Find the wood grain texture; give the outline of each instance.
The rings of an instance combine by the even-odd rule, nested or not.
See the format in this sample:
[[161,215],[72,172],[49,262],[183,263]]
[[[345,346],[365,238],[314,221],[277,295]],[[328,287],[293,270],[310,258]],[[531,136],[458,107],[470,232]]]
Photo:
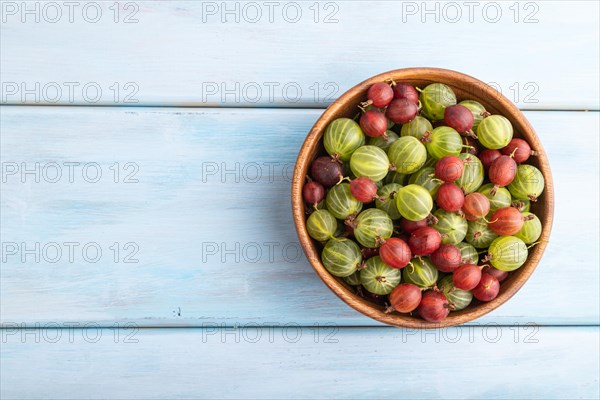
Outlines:
[[[599,48],[598,1],[580,1],[490,2],[479,2],[472,12],[462,1],[457,11],[443,2],[384,2],[346,1],[324,2],[299,2],[301,17],[293,24],[295,9],[284,9],[290,2],[279,2],[270,20],[268,8],[260,2],[260,19],[256,23],[245,1],[227,5],[233,14],[223,15],[226,3],[185,1],[136,1],[126,10],[122,1],[116,24],[113,2],[100,2],[102,15],[97,23],[87,22],[82,16],[83,2],[75,11],[70,23],[66,7],[62,7],[62,18],[53,24],[40,11],[40,23],[34,22],[35,14],[24,17],[20,8],[14,13],[6,13],[6,21],[2,23],[0,71],[3,85],[17,83],[18,90],[13,96],[11,87],[3,87],[3,104],[36,103],[33,95],[22,96],[21,83],[29,90],[40,84],[39,104],[91,104],[96,95],[94,86],[85,97],[82,90],[87,83],[99,87],[102,93],[97,104],[115,104],[115,83],[119,90],[116,102],[125,105],[324,107],[356,83],[383,71],[414,66],[442,67],[464,72],[487,82],[493,82],[522,109],[599,109]],[[43,87],[54,82],[61,88],[61,95],[48,85],[46,94]],[[78,84],[70,97],[67,82]],[[132,23],[123,22],[129,15]],[[500,14],[496,20],[496,5]],[[320,12],[315,23],[316,9]]]
[[408,331],[392,328],[288,329],[255,329],[219,331],[212,329],[143,329],[126,339],[123,332],[115,339],[115,330],[74,331],[70,342],[68,332],[42,331],[39,344],[32,333],[22,340],[20,333],[7,335],[2,346],[0,362],[2,368],[0,396],[4,399],[187,399],[328,398],[345,399],[368,398],[467,398],[598,399],[599,327],[578,328],[562,327],[497,328],[491,327],[451,328],[439,331]]
[[[454,71],[428,68],[412,68],[387,72],[373,77],[353,87],[329,107],[316,122],[303,144],[297,159],[292,186],[292,209],[295,223],[300,241],[310,263],[329,288],[345,302],[358,311],[374,319],[396,326],[425,329],[438,326],[442,327],[463,324],[489,313],[509,300],[526,282],[537,266],[549,241],[554,212],[554,186],[548,158],[535,131],[527,119],[507,98],[500,96],[490,87],[472,77]],[[527,261],[502,284],[498,296],[491,301],[479,304],[475,303],[460,311],[452,313],[442,321],[436,324],[425,321],[418,316],[396,313],[387,313],[381,309],[380,305],[356,294],[354,289],[329,273],[321,261],[319,251],[319,244],[310,237],[306,228],[306,212],[302,191],[312,162],[322,151],[323,136],[328,125],[338,118],[353,118],[361,101],[365,101],[369,87],[376,83],[387,81],[404,82],[420,88],[438,82],[448,85],[456,95],[457,101],[471,99],[480,102],[489,113],[503,115],[509,120],[515,131],[515,137],[523,138],[539,153],[537,157],[529,159],[528,163],[540,169],[545,181],[544,192],[538,201],[531,206],[531,211],[539,217],[543,228],[537,245],[529,251]],[[478,95],[473,94],[478,90],[482,92]]]
[[[105,175],[97,184],[82,180],[80,167],[72,184],[64,178],[58,183],[34,182],[29,174],[22,184],[20,175],[10,175],[1,186],[2,242],[39,244],[73,242],[81,243],[73,263],[65,255],[55,264],[44,258],[38,264],[30,254],[23,263],[19,254],[2,259],[0,274],[0,309],[2,322],[36,322],[87,321],[110,325],[115,321],[133,321],[142,326],[197,326],[207,322],[231,324],[253,322],[261,324],[293,322],[302,325],[331,322],[341,325],[363,325],[378,324],[347,307],[324,286],[304,258],[295,259],[299,246],[292,221],[289,197],[293,164],[302,142],[321,110],[282,110],[44,107],[14,107],[2,106],[0,153],[3,167],[8,163],[63,162],[98,163]],[[509,303],[476,322],[562,324],[599,324],[598,271],[598,148],[599,114],[578,112],[527,112],[527,116],[543,142],[553,170],[557,192],[553,238],[540,265],[523,289]],[[114,183],[110,165],[134,162],[139,166],[138,183]],[[109,247],[114,243],[136,242],[138,263],[123,263],[126,250],[121,250],[117,263]],[[103,251],[103,258],[96,263],[86,262],[81,255],[81,245],[96,241]],[[273,175],[264,166],[261,179],[255,183],[252,171],[222,174],[225,169],[236,170],[240,171],[256,162],[273,166]],[[261,257],[252,252],[252,242],[259,245]],[[218,172],[209,175],[206,168],[217,164]],[[270,258],[267,242],[277,244]],[[207,247],[207,243],[217,245],[216,255]],[[288,255],[281,251],[287,245]]]

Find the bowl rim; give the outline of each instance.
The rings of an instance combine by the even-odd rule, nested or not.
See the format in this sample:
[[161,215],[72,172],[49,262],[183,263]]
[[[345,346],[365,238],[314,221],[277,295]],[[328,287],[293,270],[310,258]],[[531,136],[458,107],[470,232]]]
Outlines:
[[[352,87],[332,103],[319,117],[309,132],[299,151],[294,170],[291,193],[293,219],[301,245],[310,264],[321,279],[338,297],[351,307],[363,314],[378,321],[395,326],[416,329],[430,329],[447,327],[465,323],[478,318],[501,306],[520,290],[536,268],[547,246],[551,230],[554,210],[554,191],[551,171],[547,157],[540,140],[531,124],[517,107],[509,99],[487,84],[471,76],[452,70],[438,68],[421,67],[391,70],[371,77]],[[505,109],[508,113],[506,117],[512,120],[517,119],[522,126],[521,133],[540,154],[537,159],[545,181],[544,198],[545,215],[541,221],[543,228],[539,242],[529,254],[527,261],[520,269],[518,277],[505,286],[494,300],[451,314],[440,323],[432,323],[404,314],[383,312],[383,306],[377,308],[373,305],[366,304],[367,300],[354,293],[327,271],[320,260],[320,256],[313,241],[307,233],[302,190],[308,170],[311,155],[319,145],[326,122],[340,114],[347,101],[358,93],[365,92],[373,83],[391,80],[400,82],[404,80],[424,80],[449,84],[447,80],[453,79],[463,86],[475,87],[482,91],[480,97],[493,98],[499,103],[499,108]]]

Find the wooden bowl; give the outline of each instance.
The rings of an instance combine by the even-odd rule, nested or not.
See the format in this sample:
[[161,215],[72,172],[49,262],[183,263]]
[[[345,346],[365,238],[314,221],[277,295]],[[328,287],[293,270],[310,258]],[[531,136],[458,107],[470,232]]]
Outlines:
[[[512,297],[523,285],[531,275],[540,261],[549,239],[552,224],[554,203],[553,183],[549,163],[540,141],[533,128],[524,116],[514,104],[495,89],[472,77],[454,71],[434,68],[406,68],[387,72],[373,77],[353,87],[328,107],[314,125],[303,144],[297,159],[292,185],[292,204],[293,216],[300,242],[310,263],[319,276],[332,291],[345,302],[358,311],[376,320],[395,326],[411,328],[438,328],[466,323],[492,311]],[[491,114],[500,114],[508,118],[514,127],[515,137],[521,137],[528,141],[533,149],[539,151],[539,156],[530,158],[527,163],[534,165],[540,169],[545,179],[545,189],[537,203],[532,203],[531,210],[540,218],[543,228],[540,243],[530,249],[528,259],[522,267],[510,274],[509,278],[502,283],[499,295],[492,301],[485,303],[474,301],[468,308],[452,313],[440,323],[427,322],[414,315],[395,313],[385,314],[383,306],[357,295],[351,287],[329,273],[320,261],[320,252],[316,244],[307,234],[305,208],[302,197],[302,189],[312,161],[319,155],[324,154],[322,139],[325,129],[330,122],[339,117],[353,118],[359,111],[357,105],[366,99],[367,90],[372,84],[390,79],[399,82],[408,83],[422,88],[431,83],[440,82],[450,86],[456,94],[458,100],[471,99],[480,101]]]

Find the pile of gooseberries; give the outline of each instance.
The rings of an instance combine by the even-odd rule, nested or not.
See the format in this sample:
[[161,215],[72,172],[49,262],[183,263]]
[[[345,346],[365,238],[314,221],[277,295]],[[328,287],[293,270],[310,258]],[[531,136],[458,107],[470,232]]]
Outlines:
[[498,296],[502,282],[526,262],[530,247],[537,243],[542,233],[542,223],[533,211],[544,189],[544,178],[540,170],[526,161],[539,155],[525,140],[515,137],[512,124],[506,117],[488,112],[480,102],[467,99],[459,101],[451,87],[441,83],[433,83],[421,89],[401,82],[379,82],[370,87],[354,118],[338,118],[327,126],[322,140],[325,152],[313,161],[302,192],[308,215],[306,223],[308,233],[321,247],[321,262],[330,273],[353,288],[357,294],[382,306],[387,313],[415,313],[428,322],[440,322],[452,312],[464,309],[474,301],[489,302]]

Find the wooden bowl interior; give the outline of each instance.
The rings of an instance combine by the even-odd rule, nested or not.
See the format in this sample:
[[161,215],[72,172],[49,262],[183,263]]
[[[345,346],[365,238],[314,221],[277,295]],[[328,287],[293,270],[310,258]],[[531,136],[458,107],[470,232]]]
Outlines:
[[[535,269],[545,249],[551,231],[553,211],[553,186],[551,173],[547,158],[540,141],[533,128],[516,106],[493,88],[474,78],[454,71],[430,68],[411,68],[387,72],[373,77],[351,88],[329,107],[317,121],[306,138],[297,159],[292,186],[292,206],[295,224],[301,244],[311,265],[327,285],[332,290],[345,302],[360,312],[379,321],[396,326],[414,328],[436,328],[466,323],[494,310],[509,299],[519,290]],[[532,203],[531,209],[540,219],[543,225],[543,231],[540,239],[541,243],[530,249],[528,259],[522,267],[510,274],[509,278],[502,283],[500,292],[497,298],[487,303],[481,303],[475,300],[467,309],[451,313],[442,323],[433,324],[408,314],[393,313],[389,314],[384,313],[382,305],[357,295],[351,287],[329,273],[320,261],[320,246],[307,235],[305,220],[306,216],[302,195],[302,188],[312,160],[319,155],[326,154],[322,146],[322,136],[327,125],[336,118],[343,117],[353,118],[359,111],[357,105],[366,99],[366,92],[373,83],[385,81],[390,79],[422,88],[431,83],[440,82],[450,86],[456,94],[458,101],[470,99],[481,102],[490,113],[503,115],[511,121],[515,132],[514,137],[519,137],[528,141],[533,149],[539,152],[539,156],[530,158],[527,162],[539,168],[543,173],[546,185],[544,192],[537,203]]]

